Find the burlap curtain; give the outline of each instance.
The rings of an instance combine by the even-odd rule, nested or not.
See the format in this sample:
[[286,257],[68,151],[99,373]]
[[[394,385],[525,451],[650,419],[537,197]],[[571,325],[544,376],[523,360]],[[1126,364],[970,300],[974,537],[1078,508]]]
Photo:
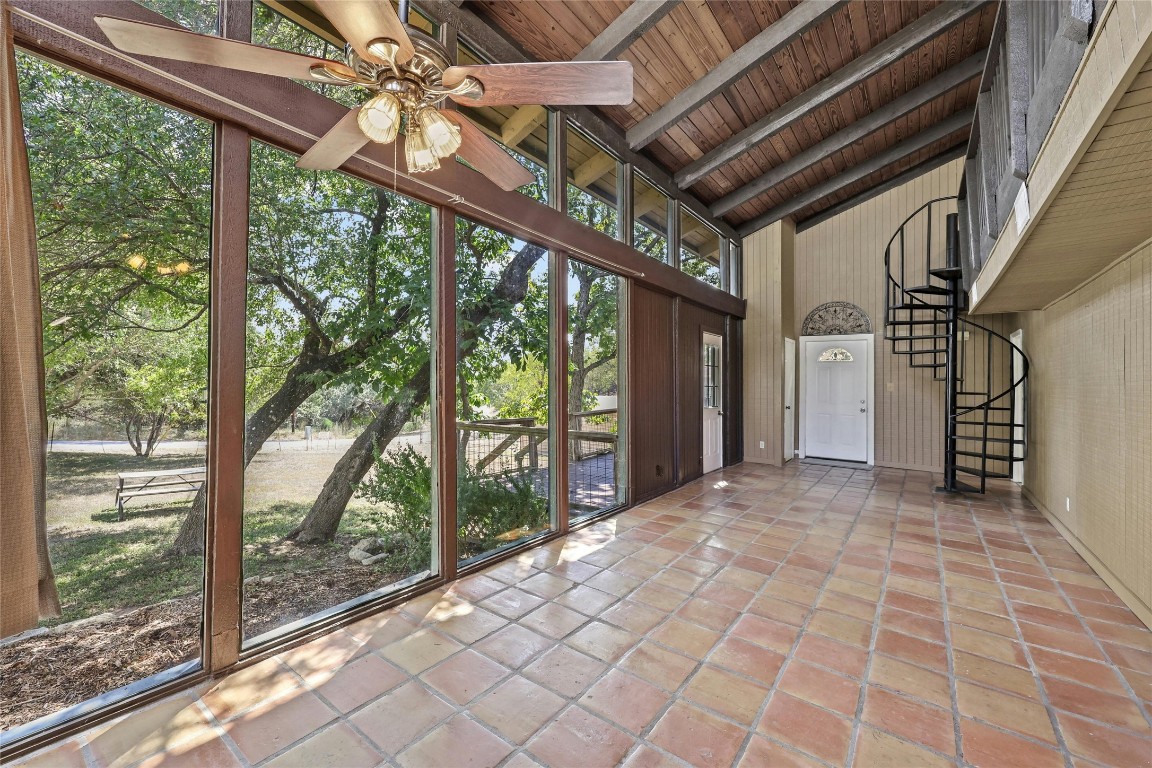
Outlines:
[[0,638],[35,626],[40,618],[59,615],[60,607],[47,547],[45,499],[45,466],[46,424],[38,266],[30,182],[19,102],[10,12],[7,3],[0,1]]

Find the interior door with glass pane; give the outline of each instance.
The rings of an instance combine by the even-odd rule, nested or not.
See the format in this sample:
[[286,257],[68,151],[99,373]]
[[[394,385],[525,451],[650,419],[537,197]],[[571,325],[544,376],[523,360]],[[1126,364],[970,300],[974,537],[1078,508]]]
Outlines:
[[702,458],[703,472],[708,473],[721,468],[723,459],[722,369],[722,337],[706,333],[703,337],[702,359],[703,363],[702,379],[703,387],[703,445]]

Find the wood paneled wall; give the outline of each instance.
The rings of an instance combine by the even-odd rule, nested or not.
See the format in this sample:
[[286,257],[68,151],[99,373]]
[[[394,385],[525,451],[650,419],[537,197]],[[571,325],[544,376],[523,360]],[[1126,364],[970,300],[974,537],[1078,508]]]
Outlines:
[[630,356],[628,405],[631,419],[629,472],[634,500],[641,500],[661,493],[675,486],[675,414],[679,413],[676,406],[674,356],[675,298],[634,284],[630,294],[629,340]]
[[794,253],[795,229],[790,221],[785,219],[753,234],[743,240],[744,293],[748,301],[747,314],[743,324],[744,348],[743,387],[743,406],[744,460],[779,465],[783,463],[782,427],[784,415],[782,398],[784,341],[785,336],[794,337]]
[[[794,325],[787,331],[797,339],[805,316],[815,307],[829,301],[848,301],[862,307],[869,316],[876,336],[875,456],[877,465],[923,470],[942,470],[944,431],[944,383],[933,380],[931,369],[912,369],[907,357],[892,354],[890,345],[882,340],[885,281],[884,256],[886,244],[907,217],[928,200],[957,194],[963,163],[958,159],[851,209],[796,236],[794,293],[795,299]],[[752,301],[749,293],[749,320],[752,316]]]
[[1152,354],[1152,243],[1150,239],[1090,282],[1045,309],[1021,314],[1025,350],[1032,362],[1029,435],[1030,455],[1025,467],[1025,490],[1050,518],[1054,518],[1100,574],[1147,623],[1152,623]]
[[[702,429],[703,407],[702,377],[703,373],[702,347],[704,331],[724,338],[723,360],[725,379],[732,368],[735,353],[734,346],[726,336],[725,317],[681,299],[676,300],[676,363],[679,389],[677,407],[678,426],[677,445],[678,456],[677,479],[681,484],[702,476],[703,433]],[[727,414],[738,413],[740,408],[734,408],[726,402],[722,411]],[[724,463],[729,463],[726,455]]]

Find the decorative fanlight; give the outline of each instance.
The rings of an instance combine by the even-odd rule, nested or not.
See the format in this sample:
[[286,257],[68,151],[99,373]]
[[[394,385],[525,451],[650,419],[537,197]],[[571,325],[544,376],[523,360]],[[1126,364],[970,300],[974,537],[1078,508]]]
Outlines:
[[853,357],[846,349],[837,347],[825,349],[818,358],[818,362],[849,362],[853,361]]

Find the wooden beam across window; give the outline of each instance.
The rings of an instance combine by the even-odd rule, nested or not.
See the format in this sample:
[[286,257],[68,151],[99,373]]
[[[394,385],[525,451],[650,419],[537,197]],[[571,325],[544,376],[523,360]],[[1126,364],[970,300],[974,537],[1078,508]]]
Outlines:
[[971,114],[965,109],[937,123],[859,164],[796,196],[741,226],[740,231],[742,236],[746,236],[802,209],[861,180],[869,175],[898,162],[970,126]]
[[943,3],[914,22],[895,33],[863,55],[855,59],[758,121],[675,173],[676,184],[684,191],[708,175],[759,145],[775,134],[800,120],[818,108],[877,74],[984,7],[984,0],[957,0]]
[[764,193],[813,165],[931,102],[948,92],[980,76],[983,70],[986,51],[981,51],[923,84],[820,142],[795,155],[756,179],[713,203],[711,210],[715,216],[720,216]]
[[[347,113],[345,107],[288,79],[254,75],[213,67],[123,54],[112,47],[92,18],[103,14],[156,23],[170,23],[138,4],[99,0],[82,3],[60,3],[49,0],[13,0],[11,5],[17,45],[95,76],[211,119],[233,121],[258,139],[300,155]],[[403,139],[395,148],[371,143],[343,165],[342,170],[364,180],[433,205],[446,206],[481,223],[546,247],[556,248],[614,272],[727,313],[744,317],[745,303],[690,276],[671,270],[612,238],[516,192],[506,192],[480,174],[458,162],[446,163],[431,173],[409,174],[403,167]],[[706,208],[697,200],[692,209],[711,220]],[[724,224],[725,235],[736,237],[735,230]]]
[[640,149],[653,141],[669,128],[699,108],[762,62],[796,41],[806,32],[827,18],[844,4],[845,0],[806,0],[770,25],[725,59],[720,64],[690,86],[673,97],[662,107],[627,131],[628,144],[633,149]]

